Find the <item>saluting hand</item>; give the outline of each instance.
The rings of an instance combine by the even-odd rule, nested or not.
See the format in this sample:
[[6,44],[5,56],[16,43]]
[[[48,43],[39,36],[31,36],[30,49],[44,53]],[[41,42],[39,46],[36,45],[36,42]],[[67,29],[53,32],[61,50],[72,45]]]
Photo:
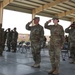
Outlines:
[[31,22],[35,19],[33,19],[28,23],[33,23]]
[[50,20],[46,21],[49,23],[52,21]]

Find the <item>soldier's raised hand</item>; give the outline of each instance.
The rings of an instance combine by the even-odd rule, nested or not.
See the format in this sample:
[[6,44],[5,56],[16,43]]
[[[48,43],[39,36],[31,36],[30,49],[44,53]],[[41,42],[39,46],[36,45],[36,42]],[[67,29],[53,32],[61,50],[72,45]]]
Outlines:
[[46,21],[49,23],[52,21],[50,20]]
[[33,19],[28,23],[33,23],[31,22],[35,19]]

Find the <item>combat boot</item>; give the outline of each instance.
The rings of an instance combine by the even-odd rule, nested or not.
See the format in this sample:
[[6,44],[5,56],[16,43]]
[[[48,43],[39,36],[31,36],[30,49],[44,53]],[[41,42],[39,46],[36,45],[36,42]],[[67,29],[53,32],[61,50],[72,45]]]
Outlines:
[[3,52],[0,52],[0,56],[3,56]]
[[75,64],[75,60],[74,59],[73,64]]
[[72,58],[69,63],[72,64],[74,64],[74,60]]
[[36,64],[35,63],[34,68],[40,68],[40,64]]
[[50,74],[54,74],[53,73],[55,70],[55,68],[52,69],[47,71],[49,75]]
[[75,61],[72,63],[75,64]]
[[0,52],[0,56],[3,56],[2,52]]
[[75,63],[75,58],[74,60],[74,65]]
[[59,69],[57,67],[56,70],[51,74],[56,75],[60,74],[59,73]]
[[35,62],[33,65],[30,66],[33,67],[35,66]]

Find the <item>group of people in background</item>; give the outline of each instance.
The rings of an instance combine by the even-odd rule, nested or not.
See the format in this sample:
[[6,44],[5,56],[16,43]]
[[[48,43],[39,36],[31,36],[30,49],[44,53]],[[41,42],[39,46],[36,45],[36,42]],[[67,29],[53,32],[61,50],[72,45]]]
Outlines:
[[[59,72],[60,68],[59,70],[60,60],[60,55],[61,51],[63,48],[65,41],[64,33],[67,32],[65,33],[69,33],[69,39],[66,39],[68,41],[69,40],[69,45],[70,43],[69,47],[70,45],[70,50],[72,59],[71,63],[75,63],[75,22],[72,23],[74,24],[71,24],[67,29],[66,27],[65,32],[62,26],[60,25],[59,24],[59,18],[58,17],[54,17],[53,19],[46,21],[45,25],[44,23],[44,28],[49,29],[51,33],[50,38],[49,49],[48,47],[49,51],[50,59],[52,69],[48,70],[47,72],[50,74],[56,75],[59,74],[60,70]],[[43,27],[39,24],[40,18],[39,17],[35,17],[34,19],[26,24],[26,29],[32,31],[30,33],[30,37],[31,43],[32,53],[34,62],[35,63],[31,66],[35,68],[40,68],[41,58],[40,51],[41,53],[41,41],[45,40],[44,39],[44,31]],[[55,23],[53,25],[49,25],[50,21],[51,22]],[[34,22],[34,25],[31,26],[31,23]]]
[[6,34],[7,40],[7,44],[8,50],[6,51],[10,52],[12,49],[12,52],[16,52],[17,42],[18,36],[18,32],[17,32],[15,27],[12,31],[9,27],[5,32],[7,35]]
[[16,30],[16,28],[15,28],[12,30],[9,28],[5,30],[2,28],[2,24],[0,24],[0,56],[2,56],[5,46],[5,43],[7,45],[7,49],[9,49],[6,51],[10,52],[12,49],[12,52],[16,52],[17,42],[18,36],[18,32]]

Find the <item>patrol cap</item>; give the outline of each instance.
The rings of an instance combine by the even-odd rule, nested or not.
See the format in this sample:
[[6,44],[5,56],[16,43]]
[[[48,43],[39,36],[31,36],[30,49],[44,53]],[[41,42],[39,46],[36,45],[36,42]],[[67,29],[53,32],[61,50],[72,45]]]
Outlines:
[[71,27],[75,28],[75,20],[71,25]]
[[58,20],[59,23],[59,18],[57,17],[53,17],[52,20]]
[[13,28],[16,29],[16,28],[17,27]]
[[39,17],[35,17],[34,19],[39,19]]
[[75,21],[72,23],[75,24]]
[[10,28],[7,29],[10,30]]

